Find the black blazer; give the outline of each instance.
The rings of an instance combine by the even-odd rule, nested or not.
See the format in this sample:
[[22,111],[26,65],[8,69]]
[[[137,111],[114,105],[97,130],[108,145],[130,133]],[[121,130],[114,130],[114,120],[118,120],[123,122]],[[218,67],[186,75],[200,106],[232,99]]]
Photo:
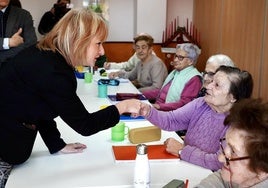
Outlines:
[[[20,148],[29,149],[27,156],[31,150],[28,142],[31,137],[27,131],[21,130],[23,123],[38,125],[41,129],[45,129],[44,134],[48,141],[47,142],[48,147],[56,150],[60,146],[56,143],[59,138],[59,134],[56,129],[54,118],[60,116],[62,120],[66,122],[72,129],[84,136],[88,136],[113,126],[119,121],[120,116],[118,110],[114,105],[99,111],[93,113],[89,113],[84,106],[76,93],[77,85],[76,78],[74,74],[74,70],[59,53],[54,53],[50,51],[41,51],[33,46],[21,52],[13,59],[0,69],[0,144],[0,157],[8,162],[13,155],[13,163],[18,159],[14,156],[19,156],[27,158],[26,154],[20,154],[24,151],[11,150],[8,148],[13,148],[19,145]],[[8,142],[8,147],[3,144]],[[9,137],[3,136],[8,134]]]
[[[5,61],[9,58],[11,58],[15,56],[19,51],[36,43],[37,39],[34,26],[33,25],[33,19],[30,13],[27,11],[23,9],[13,6],[11,6],[7,8],[10,8],[7,20],[6,26],[5,37],[0,39],[0,63]],[[22,28],[22,32],[21,36],[23,37],[24,41],[25,42],[17,47],[16,47],[5,50],[3,48],[3,42],[4,38],[11,38],[19,29],[20,28]]]

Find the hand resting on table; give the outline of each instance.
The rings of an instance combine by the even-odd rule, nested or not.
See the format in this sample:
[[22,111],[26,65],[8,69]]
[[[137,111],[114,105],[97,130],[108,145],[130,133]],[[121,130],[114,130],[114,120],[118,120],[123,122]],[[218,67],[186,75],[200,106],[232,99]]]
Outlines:
[[60,149],[60,153],[66,154],[71,153],[79,153],[83,152],[83,150],[87,148],[87,146],[83,144],[79,143],[69,143],[71,144],[67,144],[61,151]]

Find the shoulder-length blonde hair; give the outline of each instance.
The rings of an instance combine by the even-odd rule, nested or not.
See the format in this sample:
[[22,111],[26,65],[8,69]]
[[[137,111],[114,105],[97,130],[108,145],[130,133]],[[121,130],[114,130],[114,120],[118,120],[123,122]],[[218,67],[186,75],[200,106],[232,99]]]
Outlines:
[[104,19],[95,13],[90,10],[84,8],[80,9],[73,9],[68,12],[65,16],[61,18],[59,22],[55,25],[51,31],[44,36],[36,46],[41,50],[50,50],[54,52],[59,52],[72,67],[76,66],[86,64],[87,49],[91,41],[94,37],[98,37],[101,41],[105,41],[108,35],[108,28]]

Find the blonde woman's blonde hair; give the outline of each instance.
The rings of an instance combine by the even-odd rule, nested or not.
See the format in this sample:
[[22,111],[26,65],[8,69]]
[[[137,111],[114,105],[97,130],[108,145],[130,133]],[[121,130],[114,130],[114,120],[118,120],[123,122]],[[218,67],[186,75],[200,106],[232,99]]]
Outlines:
[[98,37],[101,42],[105,41],[108,35],[108,28],[105,20],[101,17],[92,11],[84,8],[80,9],[71,9],[65,16],[61,18],[59,22],[55,25],[51,31],[44,36],[36,46],[41,50],[50,50],[54,52],[59,52],[72,67],[86,64],[87,49],[91,41],[94,37]]

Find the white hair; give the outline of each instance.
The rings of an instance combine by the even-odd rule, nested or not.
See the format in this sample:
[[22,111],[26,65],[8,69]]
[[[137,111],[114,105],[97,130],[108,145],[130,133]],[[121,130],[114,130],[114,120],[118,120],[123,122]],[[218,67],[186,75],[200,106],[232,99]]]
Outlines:
[[210,56],[206,63],[207,64],[215,62],[216,63],[220,66],[222,65],[226,66],[235,67],[235,64],[234,63],[229,56],[222,54],[218,54]]

